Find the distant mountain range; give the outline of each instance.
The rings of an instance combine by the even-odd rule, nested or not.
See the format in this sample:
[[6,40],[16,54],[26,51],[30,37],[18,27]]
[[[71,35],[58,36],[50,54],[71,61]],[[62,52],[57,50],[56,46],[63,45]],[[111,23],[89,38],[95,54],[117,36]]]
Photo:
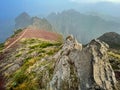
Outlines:
[[64,11],[60,13],[53,13],[49,15],[48,14],[47,20],[52,24],[56,31],[57,30],[59,32],[63,33],[63,35],[67,36],[69,34],[73,34],[77,39],[83,43],[86,43],[94,38],[95,38],[103,34],[103,33],[112,31],[116,32],[120,31],[120,23],[113,21],[112,20],[108,21],[98,16],[90,15],[88,15],[82,14],[72,9],[70,10]]

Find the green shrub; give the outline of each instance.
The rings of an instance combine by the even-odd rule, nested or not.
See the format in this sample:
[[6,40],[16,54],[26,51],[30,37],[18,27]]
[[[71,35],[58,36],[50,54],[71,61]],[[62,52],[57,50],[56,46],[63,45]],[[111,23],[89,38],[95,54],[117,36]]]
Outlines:
[[14,74],[13,79],[14,82],[12,83],[12,87],[17,87],[18,85],[23,83],[27,78],[26,73],[25,75],[24,71],[20,70],[18,71]]
[[51,46],[53,46],[53,44],[48,42],[43,42],[42,44],[41,42],[40,48],[45,48]]

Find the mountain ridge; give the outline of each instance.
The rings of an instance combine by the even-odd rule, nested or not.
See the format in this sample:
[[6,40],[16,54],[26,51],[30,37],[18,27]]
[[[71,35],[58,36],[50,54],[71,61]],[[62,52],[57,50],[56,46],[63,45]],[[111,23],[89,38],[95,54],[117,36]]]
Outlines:
[[117,80],[119,79],[115,77],[115,74],[113,70],[114,67],[109,63],[110,58],[109,57],[108,51],[109,49],[107,44],[97,39],[92,40],[87,46],[84,46],[80,43],[72,36],[68,36],[65,40],[63,44],[63,42],[55,42],[43,40],[36,38],[31,38],[21,39],[19,44],[17,48],[12,48],[5,52],[4,53],[1,57],[0,55],[0,62],[1,62],[0,66],[1,70],[0,71],[2,75],[6,78],[5,88],[9,90],[11,89],[16,90],[34,90],[42,89],[51,90],[49,89],[56,90],[60,90],[58,89],[65,90],[69,90],[67,89],[74,90],[104,90],[116,90],[119,85],[119,83],[117,87],[117,83],[116,78]]
[[18,42],[22,39],[27,38],[37,38],[47,40],[54,41],[58,41],[58,39],[62,39],[62,36],[59,34],[54,32],[44,31],[46,30],[41,30],[37,29],[39,30],[31,28],[27,28],[25,29],[24,29],[20,32],[18,34],[14,35],[15,36],[10,38],[6,41],[5,46],[5,50],[10,49],[8,48],[14,47],[17,43]]
[[44,18],[40,18],[36,16],[35,17],[31,17],[28,13],[24,12],[22,13],[18,16],[16,17],[15,22],[15,28],[16,30],[21,29],[27,28],[27,27],[39,29],[50,31],[53,31],[51,24]]

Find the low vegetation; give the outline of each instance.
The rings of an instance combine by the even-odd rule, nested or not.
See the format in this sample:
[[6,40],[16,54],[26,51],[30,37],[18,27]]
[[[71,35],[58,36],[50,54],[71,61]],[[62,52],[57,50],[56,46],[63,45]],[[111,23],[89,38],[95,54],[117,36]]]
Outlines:
[[7,84],[7,90],[40,90],[46,90],[47,83],[49,82],[52,76],[54,69],[54,64],[55,60],[53,59],[51,59],[47,58],[55,54],[61,47],[62,43],[60,42],[56,42],[46,41],[38,39],[22,39],[21,42],[21,48],[20,48],[17,50],[15,55],[16,59],[24,58],[23,63],[20,68],[10,75],[8,78],[10,78],[10,80]]
[[120,68],[120,54],[118,53],[116,53],[111,51],[109,52],[108,53],[108,54],[110,58],[110,62],[114,70],[119,70]]

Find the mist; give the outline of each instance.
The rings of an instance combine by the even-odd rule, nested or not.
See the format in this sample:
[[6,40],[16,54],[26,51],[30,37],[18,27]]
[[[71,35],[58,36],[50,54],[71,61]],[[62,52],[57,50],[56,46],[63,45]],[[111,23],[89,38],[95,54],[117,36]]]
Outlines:
[[[15,29],[15,18],[21,14],[22,12],[26,12],[32,17],[36,16],[42,18],[46,18],[52,25],[56,30],[56,31],[61,33],[65,36],[72,34],[82,42],[85,43],[89,42],[91,39],[96,38],[105,33],[106,32],[115,32],[120,33],[120,23],[120,11],[119,13],[120,7],[120,3],[115,0],[110,2],[109,0],[103,1],[98,0],[96,3],[96,0],[92,0],[95,2],[91,2],[89,0],[83,0],[85,1],[89,1],[89,2],[80,2],[80,0],[53,0],[49,1],[29,0],[1,0],[0,7],[1,14],[0,15],[0,42],[4,42],[13,32]],[[65,19],[69,21],[65,23],[67,23],[66,25],[64,22],[64,27],[62,24],[60,25],[56,25],[53,23],[58,22],[58,24],[62,23],[63,21],[58,20],[59,16],[60,17],[64,18],[64,13],[65,12],[69,11],[70,10],[75,10],[75,11],[80,14],[76,16],[74,12],[73,14],[74,15],[69,17],[71,18]],[[89,19],[84,21],[86,22],[78,22],[80,21],[80,18],[79,18],[82,14],[84,18],[88,18]],[[52,14],[50,13],[55,13],[57,19],[53,18],[54,19],[47,18]],[[72,20],[72,23],[68,24],[68,22],[71,20]],[[76,17],[79,21],[75,21],[75,19]],[[91,25],[91,21],[94,21],[92,25]],[[71,25],[73,25],[74,26],[70,28]],[[95,25],[96,21],[98,23]],[[61,16],[59,15],[63,15],[63,16]],[[107,25],[107,27],[104,26]],[[80,27],[77,26],[82,26]],[[102,28],[99,27],[101,26]],[[66,14],[68,15],[70,14]],[[89,26],[90,24],[91,26]],[[86,24],[88,25],[85,25]],[[95,27],[96,26],[98,27]],[[64,32],[66,33],[63,33]]]

